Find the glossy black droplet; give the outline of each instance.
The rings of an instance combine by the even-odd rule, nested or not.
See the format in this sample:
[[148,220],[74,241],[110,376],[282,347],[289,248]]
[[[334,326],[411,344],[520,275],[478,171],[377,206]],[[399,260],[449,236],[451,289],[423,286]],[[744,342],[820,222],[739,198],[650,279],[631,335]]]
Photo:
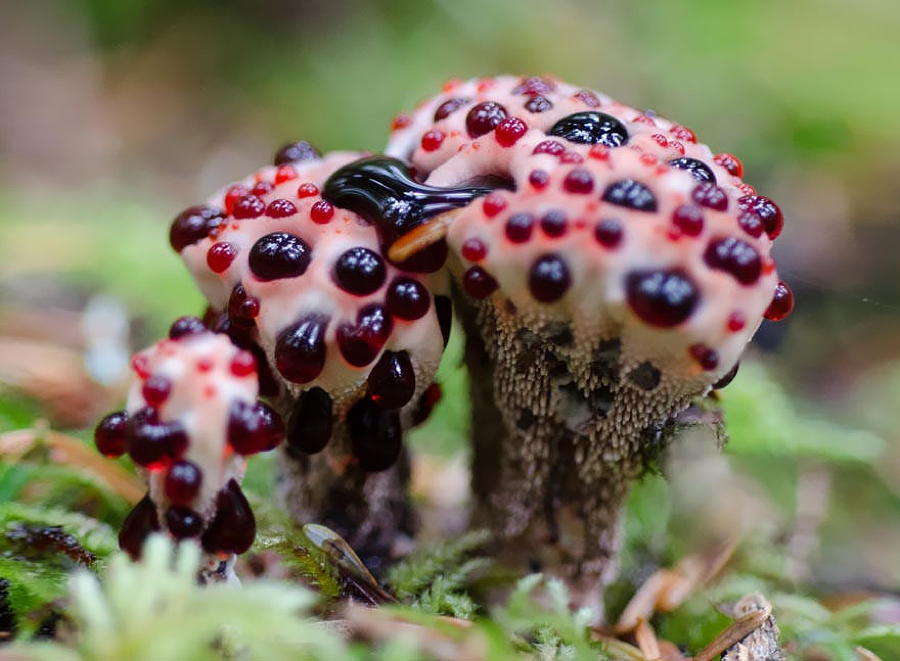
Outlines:
[[415,391],[415,372],[408,353],[404,351],[397,352],[385,351],[368,376],[368,388],[373,401],[380,407],[386,409],[399,409],[410,401]]
[[216,500],[216,513],[203,535],[201,541],[203,548],[210,553],[230,553],[241,554],[250,548],[255,537],[256,527],[255,518],[248,502],[236,481],[232,479],[218,494]]
[[200,334],[207,331],[207,329],[202,320],[194,316],[182,316],[174,321],[169,328],[168,337],[174,340],[190,335]]
[[199,536],[203,529],[203,520],[200,514],[190,508],[179,506],[172,506],[165,513],[165,521],[167,530],[177,539],[182,539]]
[[376,472],[385,470],[395,463],[402,449],[402,431],[398,411],[381,409],[370,398],[364,398],[352,407],[347,415],[347,425],[350,436],[352,452],[363,471]]
[[274,449],[284,437],[284,426],[280,416],[268,405],[259,401],[253,403],[242,400],[235,400],[230,407],[227,431],[227,438],[230,445],[238,454],[249,455]]
[[203,205],[191,207],[183,211],[174,219],[170,228],[169,238],[171,247],[177,252],[181,252],[184,248],[206,238],[212,230],[218,226],[225,218],[225,213],[220,209],[213,207]]
[[561,256],[554,254],[547,254],[539,257],[533,264],[529,272],[528,284],[529,290],[534,298],[543,303],[551,303],[557,301],[565,294],[571,283],[571,278],[567,264]]
[[704,260],[710,268],[727,272],[743,285],[751,285],[757,282],[762,272],[762,260],[757,250],[750,244],[740,239],[733,237],[725,237],[711,241],[704,253]]
[[302,393],[295,404],[289,418],[287,429],[287,451],[295,457],[297,452],[309,455],[318,453],[326,447],[332,435],[333,415],[333,405],[331,397],[323,388],[315,387]]
[[326,316],[313,314],[302,319],[297,323],[286,329],[278,336],[275,349],[275,366],[286,380],[296,383],[306,383],[315,379],[321,372],[325,364],[326,354],[325,333],[329,320]]
[[628,143],[629,136],[625,126],[616,118],[608,114],[592,111],[586,111],[572,114],[562,118],[548,131],[548,135],[554,135],[579,144],[600,144],[610,147],[618,147]]
[[388,311],[394,317],[408,321],[416,320],[422,317],[427,313],[430,306],[430,296],[425,286],[416,280],[406,277],[397,277],[391,283],[387,291],[385,304]]
[[716,183],[716,177],[712,170],[702,161],[698,159],[687,157],[682,157],[668,161],[668,164],[672,167],[686,171],[699,181]]
[[[353,211],[378,227],[382,243],[388,246],[401,236],[436,214],[467,205],[474,199],[490,192],[494,187],[481,186],[450,188],[440,188],[424,185],[414,180],[408,168],[402,161],[384,156],[373,156],[356,161],[339,169],[330,176],[323,187],[322,197],[335,206]],[[435,255],[424,264],[405,262],[404,268],[421,272],[428,268],[438,269],[443,265],[440,255]],[[431,246],[430,251],[440,251],[434,246],[442,246],[445,251],[447,246],[440,242]],[[407,268],[411,263],[416,269]]]
[[389,337],[393,327],[393,323],[383,306],[375,304],[362,307],[357,316],[356,324],[346,323],[340,325],[337,330],[336,337],[337,343],[343,356],[348,363],[357,367],[362,367],[371,363],[375,358]]
[[713,384],[712,389],[717,390],[722,389],[729,385],[733,380],[738,372],[740,366],[740,362],[736,362],[734,366],[720,378],[717,382]]
[[145,467],[152,468],[179,457],[187,447],[188,441],[185,431],[181,424],[175,421],[167,422],[160,421],[155,410],[148,408],[144,408],[134,413],[129,420],[127,445],[129,454],[134,462]]
[[94,437],[97,449],[104,455],[108,457],[118,457],[125,453],[127,448],[128,428],[128,414],[124,411],[118,411],[109,414],[102,419],[95,428]]
[[150,533],[161,530],[155,506],[148,493],[135,506],[127,516],[121,527],[118,537],[119,547],[134,559],[138,559],[141,554],[141,549],[146,538]]

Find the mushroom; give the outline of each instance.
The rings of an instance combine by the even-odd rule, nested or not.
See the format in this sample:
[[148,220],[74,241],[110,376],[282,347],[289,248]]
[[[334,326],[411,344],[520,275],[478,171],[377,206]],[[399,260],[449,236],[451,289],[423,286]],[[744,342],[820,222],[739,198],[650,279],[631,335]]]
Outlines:
[[549,78],[500,78],[451,83],[397,126],[386,153],[408,159],[426,185],[442,189],[488,175],[513,181],[514,191],[496,191],[465,207],[421,225],[390,248],[392,257],[406,257],[440,239],[449,243],[449,269],[457,286],[455,300],[466,332],[473,415],[473,487],[476,498],[476,523],[501,532],[504,556],[568,576],[584,604],[598,607],[602,586],[611,575],[618,546],[620,513],[629,485],[670,440],[673,417],[713,387],[733,378],[741,353],[763,319],[784,319],[794,303],[788,286],[779,280],[769,250],[782,228],[782,215],[776,204],[741,181],[742,167],[736,156],[712,153],[687,127]]
[[174,322],[168,338],[135,355],[131,365],[137,377],[129,393],[126,410],[108,414],[97,426],[94,439],[101,453],[113,457],[128,453],[147,483],[148,492],[127,517],[119,536],[120,546],[134,557],[139,556],[144,539],[151,532],[163,529],[176,539],[199,539],[206,554],[200,577],[204,580],[236,581],[233,566],[236,555],[245,552],[253,542],[256,528],[253,513],[240,487],[248,455],[274,449],[283,439],[284,427],[279,415],[257,397],[256,361],[250,353],[233,345],[224,335],[208,332],[199,318],[185,317]]
[[404,494],[409,462],[402,448],[402,431],[420,421],[420,401],[427,396],[449,333],[451,307],[443,261],[394,265],[383,257],[378,229],[356,213],[336,207],[319,192],[329,174],[364,155],[344,152],[320,157],[307,143],[294,143],[279,150],[274,164],[220,191],[203,205],[185,210],[174,220],[169,237],[209,302],[211,326],[254,353],[261,365],[261,388],[288,421],[282,466],[289,479],[281,481],[287,506],[300,522],[317,521],[338,531],[366,557],[386,557],[412,530],[412,517]]

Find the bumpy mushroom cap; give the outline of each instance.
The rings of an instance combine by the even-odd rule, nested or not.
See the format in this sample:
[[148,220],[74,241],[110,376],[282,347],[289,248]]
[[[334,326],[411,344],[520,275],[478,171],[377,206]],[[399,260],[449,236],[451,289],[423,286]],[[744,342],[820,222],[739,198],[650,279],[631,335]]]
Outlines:
[[446,274],[420,274],[403,271],[383,258],[377,228],[356,214],[334,206],[319,195],[326,178],[338,168],[362,156],[356,153],[334,153],[320,158],[313,152],[281,149],[275,166],[267,167],[214,195],[205,206],[188,209],[175,219],[170,236],[173,248],[180,253],[213,309],[224,314],[217,327],[250,348],[257,341],[280,379],[296,403],[288,428],[288,448],[309,454],[321,451],[331,436],[332,420],[347,420],[350,431],[365,447],[365,437],[381,436],[393,450],[380,454],[376,448],[358,447],[355,454],[370,471],[386,468],[399,451],[399,429],[412,421],[417,399],[431,383],[449,331],[449,300],[445,298]]
[[451,186],[490,174],[510,179],[516,192],[498,191],[454,215],[447,237],[464,290],[475,299],[509,300],[530,329],[551,328],[571,336],[559,349],[575,362],[589,362],[590,353],[603,339],[622,338],[622,363],[627,371],[649,362],[665,387],[697,393],[730,371],[764,316],[780,318],[778,298],[791,298],[786,285],[779,283],[769,251],[783,224],[780,209],[741,180],[742,168],[736,157],[726,154],[714,155],[689,129],[660,117],[632,109],[605,96],[548,78],[500,78],[447,83],[443,93],[421,105],[393,135],[387,153],[408,157],[430,186]]
[[234,555],[248,550],[255,536],[255,519],[239,486],[246,468],[246,455],[274,449],[284,438],[284,426],[278,414],[257,399],[256,361],[251,354],[234,346],[226,336],[206,331],[198,318],[183,318],[173,324],[170,337],[135,355],[131,364],[137,376],[129,394],[126,411],[111,414],[100,422],[95,435],[99,450],[112,457],[127,451],[148,483],[148,494],[128,517],[119,537],[122,548],[137,556],[144,539],[150,531],[164,529],[177,539],[199,538],[210,560],[206,570],[209,577],[231,578],[230,565]]

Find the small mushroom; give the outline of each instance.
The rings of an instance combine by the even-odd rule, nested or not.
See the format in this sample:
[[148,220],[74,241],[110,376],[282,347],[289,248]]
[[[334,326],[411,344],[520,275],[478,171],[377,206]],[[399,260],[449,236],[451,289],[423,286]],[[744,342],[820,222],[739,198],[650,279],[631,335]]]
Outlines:
[[256,528],[253,513],[240,488],[247,456],[276,448],[284,438],[284,427],[279,415],[257,398],[256,361],[250,353],[234,346],[225,336],[207,331],[198,318],[181,318],[172,325],[170,337],[135,355],[131,365],[137,376],[129,394],[126,410],[107,415],[98,425],[94,435],[98,449],[108,457],[129,454],[147,483],[148,492],[126,519],[119,536],[120,546],[134,557],[139,555],[145,537],[154,530],[165,530],[176,539],[198,539],[207,553],[201,576],[207,580],[234,580],[233,565],[235,556],[246,551],[253,542]]
[[[444,256],[431,269],[394,264],[385,258],[378,226],[353,211],[340,208],[321,195],[327,178],[364,155],[346,152],[319,156],[314,150],[285,148],[279,151],[276,163],[220,191],[202,206],[189,208],[174,220],[170,234],[172,246],[181,255],[210,304],[212,329],[227,333],[237,345],[252,351],[259,362],[262,394],[271,397],[287,422],[284,469],[289,476],[284,496],[298,520],[325,522],[355,545],[362,543],[354,535],[381,505],[385,508],[384,522],[399,517],[403,495],[376,488],[378,483],[403,484],[402,431],[416,423],[420,400],[432,383],[451,325]],[[382,504],[362,494],[362,483],[367,491],[386,494]],[[336,503],[339,491],[356,504]],[[286,160],[291,154],[304,156],[296,160]]]

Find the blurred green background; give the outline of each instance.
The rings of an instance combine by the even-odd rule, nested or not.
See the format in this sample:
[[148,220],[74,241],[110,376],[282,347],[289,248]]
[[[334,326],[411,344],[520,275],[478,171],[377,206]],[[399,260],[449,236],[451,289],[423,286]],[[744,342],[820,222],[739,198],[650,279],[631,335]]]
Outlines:
[[[781,273],[797,293],[798,307],[790,321],[762,327],[750,363],[724,396],[733,418],[729,469],[741,476],[743,488],[771,506],[762,517],[789,539],[811,484],[824,484],[814,547],[807,554],[816,582],[900,589],[900,456],[897,423],[900,406],[900,89],[900,4],[895,0],[760,0],[750,3],[669,0],[616,2],[513,0],[300,1],[280,0],[47,0],[0,3],[0,311],[7,362],[20,339],[59,340],[69,328],[61,311],[78,310],[97,293],[113,295],[131,315],[131,349],[160,335],[174,316],[201,310],[201,300],[166,241],[167,225],[176,212],[268,161],[279,144],[303,137],[324,150],[382,148],[392,116],[437,90],[445,79],[501,73],[549,73],[659,112],[692,128],[716,151],[734,152],[744,161],[747,180],[778,202],[786,214],[786,229],[775,250]],[[38,415],[61,427],[85,427],[96,413],[87,403],[74,416],[20,387],[27,376],[0,361],[0,430],[25,425]],[[448,394],[436,421],[415,436],[417,444],[445,455],[460,451],[465,431],[457,343],[443,369]],[[656,511],[667,487],[652,479],[639,491],[635,508]],[[652,546],[650,515],[643,513],[632,533],[635,549]]]

